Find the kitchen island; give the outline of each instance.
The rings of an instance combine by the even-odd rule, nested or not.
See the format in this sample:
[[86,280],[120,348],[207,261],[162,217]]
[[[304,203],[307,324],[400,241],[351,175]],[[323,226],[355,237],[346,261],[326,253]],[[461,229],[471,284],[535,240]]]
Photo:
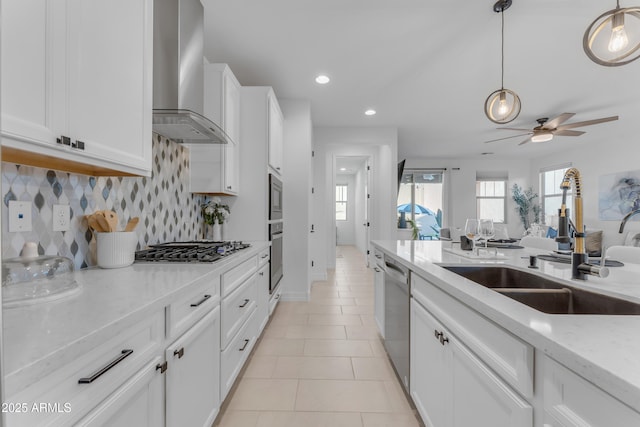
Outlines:
[[[469,323],[471,330],[483,321],[496,327],[496,333],[508,333],[507,337],[523,345],[519,360],[513,360],[513,370],[477,340],[478,334],[469,334],[470,342],[462,343],[481,359],[490,372],[504,373],[506,386],[518,391],[514,395],[519,402],[530,408],[532,424],[527,421],[519,425],[553,426],[568,425],[600,425],[598,416],[610,419],[610,425],[640,425],[640,381],[640,315],[570,315],[548,314],[538,311],[445,269],[443,266],[464,265],[506,265],[558,280],[572,287],[584,289],[640,303],[640,267],[630,265],[611,269],[608,278],[589,277],[587,281],[571,280],[571,265],[538,260],[538,270],[528,269],[529,255],[542,254],[542,250],[524,249],[498,249],[498,253],[480,257],[459,250],[459,246],[448,242],[410,241],[375,241],[374,247],[411,270],[412,303],[433,304],[424,311],[441,321],[443,317],[455,323],[450,328],[454,337],[464,335],[466,329],[457,327],[462,318],[455,318],[458,309],[467,316],[474,316],[475,322]],[[575,388],[563,383],[558,387],[562,392],[556,393],[553,388],[565,372],[556,375],[556,370],[565,370],[575,375]],[[596,415],[579,415],[579,410],[572,411],[571,404],[580,402]],[[570,395],[583,387],[581,381],[590,386],[595,385],[593,393],[578,391],[578,395]],[[600,403],[604,397],[614,402],[615,413],[608,413],[609,405]],[[412,395],[416,401],[414,377],[417,373],[412,372]],[[434,298],[425,298],[422,289],[426,289]],[[416,343],[412,339],[411,348],[413,359]],[[619,408],[627,412],[618,420]],[[528,375],[531,383],[520,380]],[[443,337],[442,331],[436,328],[435,333]],[[456,306],[449,306],[448,299],[455,302]],[[532,350],[531,355],[525,350],[526,346]]]

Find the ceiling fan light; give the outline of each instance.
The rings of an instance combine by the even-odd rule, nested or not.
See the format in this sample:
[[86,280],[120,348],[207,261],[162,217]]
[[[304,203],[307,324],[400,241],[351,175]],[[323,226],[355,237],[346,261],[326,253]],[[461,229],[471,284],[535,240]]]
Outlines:
[[510,122],[517,118],[521,109],[521,104],[520,99],[516,93],[508,89],[502,89],[494,91],[485,101],[485,113],[488,119],[497,124],[505,124]]
[[586,30],[583,39],[583,48],[588,57],[597,64],[605,66],[621,66],[640,58],[640,7],[622,8],[618,7],[608,11],[596,18]]
[[531,137],[531,142],[538,143],[547,142],[552,140],[553,138],[553,134],[549,132],[543,132],[545,133],[540,133],[536,134]]

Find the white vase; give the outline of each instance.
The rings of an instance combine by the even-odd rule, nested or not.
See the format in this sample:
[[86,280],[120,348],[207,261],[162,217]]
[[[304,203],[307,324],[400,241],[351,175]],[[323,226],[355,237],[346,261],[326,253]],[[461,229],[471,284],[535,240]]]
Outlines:
[[214,223],[212,227],[212,240],[215,241],[222,241],[222,228],[221,224],[217,223]]

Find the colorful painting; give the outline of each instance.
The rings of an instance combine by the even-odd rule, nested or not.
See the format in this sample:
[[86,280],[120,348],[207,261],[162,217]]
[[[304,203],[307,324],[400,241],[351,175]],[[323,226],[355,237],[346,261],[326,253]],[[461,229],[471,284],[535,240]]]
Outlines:
[[640,209],[640,170],[599,176],[599,220],[608,220],[619,221],[629,212],[636,209]]

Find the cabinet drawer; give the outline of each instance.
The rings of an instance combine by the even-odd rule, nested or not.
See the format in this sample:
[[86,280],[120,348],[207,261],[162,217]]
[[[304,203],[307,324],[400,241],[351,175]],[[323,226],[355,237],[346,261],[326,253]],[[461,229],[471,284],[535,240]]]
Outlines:
[[227,347],[221,354],[220,387],[220,391],[221,401],[223,401],[248,357],[257,339],[257,328],[255,312],[255,306],[249,318],[244,324],[238,333]]
[[636,412],[621,402],[602,390],[553,360],[545,356],[544,361],[544,392],[545,426],[554,427],[579,427],[640,426],[640,414]]
[[264,249],[258,254],[258,261],[260,267],[269,261],[270,253],[270,248],[268,247]]
[[207,276],[180,295],[176,301],[171,303],[167,308],[167,314],[166,318],[167,326],[167,338],[172,339],[177,337],[196,323],[201,318],[212,309],[219,304],[220,298],[220,278],[218,274]]
[[257,268],[258,262],[258,257],[253,256],[222,274],[221,281],[221,291],[223,297],[228,295],[254,273]]
[[257,297],[256,274],[248,279],[230,295],[224,298],[221,305],[221,348],[225,349],[257,305]]
[[533,347],[519,339],[446,293],[419,276],[411,273],[412,296],[418,301],[443,323],[485,363],[495,371],[501,377],[525,397],[529,398],[533,396],[533,370],[534,352]]
[[[121,330],[117,335],[87,353],[80,355],[72,362],[37,382],[17,395],[9,397],[6,402],[25,402],[29,409],[26,413],[9,413],[7,419],[10,426],[67,426],[74,423],[122,385],[154,357],[158,355],[164,334],[163,313],[159,311],[141,321]],[[39,412],[32,409],[34,404],[39,408],[41,403],[53,405]]]

